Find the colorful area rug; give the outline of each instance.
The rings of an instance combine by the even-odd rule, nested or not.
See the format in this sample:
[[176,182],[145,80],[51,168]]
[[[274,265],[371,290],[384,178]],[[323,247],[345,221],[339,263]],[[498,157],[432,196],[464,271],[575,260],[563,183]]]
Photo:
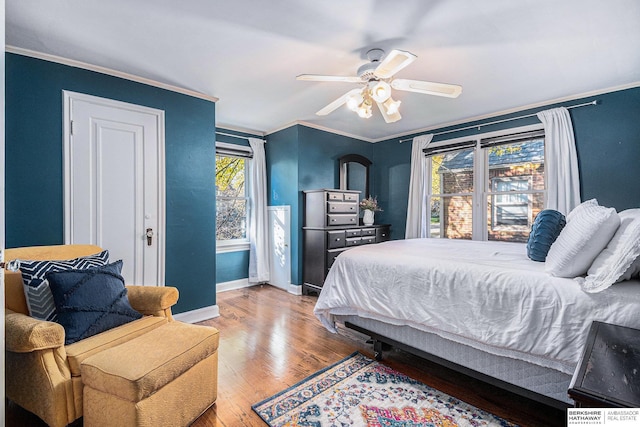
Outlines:
[[439,427],[516,426],[505,420],[463,402],[406,376],[357,352],[337,363],[322,370],[284,391],[251,407],[270,427],[341,427],[345,426],[390,427]]

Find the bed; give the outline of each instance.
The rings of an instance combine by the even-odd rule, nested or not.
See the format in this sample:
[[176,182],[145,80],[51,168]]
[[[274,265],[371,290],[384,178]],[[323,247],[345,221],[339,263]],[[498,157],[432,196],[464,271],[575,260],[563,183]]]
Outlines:
[[592,320],[640,328],[640,280],[626,280],[601,292],[587,293],[581,287],[579,280],[555,277],[545,272],[545,263],[529,260],[525,244],[501,242],[436,239],[409,239],[357,247],[340,254],[328,274],[314,310],[315,314],[326,328],[335,332],[337,322],[364,333],[379,341],[396,345],[543,403],[562,408],[572,403],[566,393],[579,358]]

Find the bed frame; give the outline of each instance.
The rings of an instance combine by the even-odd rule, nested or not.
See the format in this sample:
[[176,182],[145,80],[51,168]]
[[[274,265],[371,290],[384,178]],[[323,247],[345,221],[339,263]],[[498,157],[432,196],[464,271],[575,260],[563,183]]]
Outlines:
[[[394,347],[481,381],[551,407],[563,410],[574,405],[566,393],[572,376],[554,370],[518,360],[494,355],[444,339],[434,334],[424,332],[405,326],[395,326],[369,319],[364,319],[353,316],[336,316],[336,321],[343,323],[345,327],[368,336],[373,340],[374,353],[376,360],[382,360],[385,345]],[[432,348],[436,351],[426,351]],[[414,342],[406,338],[413,338]],[[465,359],[465,354],[470,356]]]

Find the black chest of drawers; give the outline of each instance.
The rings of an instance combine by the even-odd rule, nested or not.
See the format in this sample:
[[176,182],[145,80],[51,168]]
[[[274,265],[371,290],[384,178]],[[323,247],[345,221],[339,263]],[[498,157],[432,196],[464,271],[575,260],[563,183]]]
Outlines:
[[353,247],[365,244],[378,243],[390,239],[390,228],[389,224],[364,226],[359,224],[359,191],[324,189],[320,190],[310,190],[304,192],[305,222],[303,229],[303,293],[320,292],[327,274],[336,258],[343,252]]

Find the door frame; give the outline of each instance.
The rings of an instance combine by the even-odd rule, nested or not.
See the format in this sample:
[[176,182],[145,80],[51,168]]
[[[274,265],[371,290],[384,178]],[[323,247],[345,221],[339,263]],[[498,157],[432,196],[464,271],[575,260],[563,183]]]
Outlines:
[[143,106],[71,91],[63,90],[63,143],[64,203],[63,207],[64,215],[64,243],[68,245],[71,241],[71,227],[72,221],[71,208],[72,204],[71,175],[70,165],[71,167],[72,105],[74,100],[88,102],[114,108],[152,115],[156,117],[158,141],[157,160],[158,179],[157,194],[158,205],[157,230],[155,234],[159,255],[157,268],[158,286],[165,286],[165,234],[166,226],[165,219],[166,213],[165,190],[166,173],[165,168],[165,119],[163,110]]

